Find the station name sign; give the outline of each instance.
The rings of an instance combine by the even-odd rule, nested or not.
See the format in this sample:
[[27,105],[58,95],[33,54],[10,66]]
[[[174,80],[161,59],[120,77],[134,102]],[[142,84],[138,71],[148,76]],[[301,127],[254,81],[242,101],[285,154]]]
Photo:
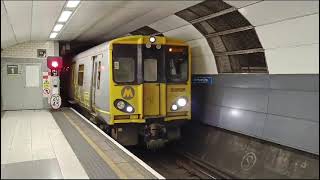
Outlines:
[[213,76],[207,75],[193,75],[192,78],[192,84],[195,85],[213,85]]

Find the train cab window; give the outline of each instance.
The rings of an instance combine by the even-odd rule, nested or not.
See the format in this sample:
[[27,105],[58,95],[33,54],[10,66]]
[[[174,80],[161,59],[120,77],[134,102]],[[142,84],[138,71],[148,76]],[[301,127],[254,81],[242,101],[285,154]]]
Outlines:
[[135,73],[135,63],[133,58],[127,58],[125,57],[121,58],[123,57],[119,58],[118,57],[117,61],[114,61],[114,71],[115,81],[118,82],[122,83],[125,82],[132,82],[134,81]]
[[80,64],[79,66],[78,75],[78,84],[79,86],[83,86],[83,82],[84,72],[84,64]]
[[114,81],[118,83],[132,83],[136,81],[136,72],[137,52],[137,45],[113,44],[113,67]]
[[144,80],[147,81],[157,81],[157,63],[158,63],[157,59],[144,59]]
[[176,47],[167,47],[166,52],[166,64],[167,78],[168,82],[186,82],[188,79],[188,48],[186,47],[180,47],[174,46]]

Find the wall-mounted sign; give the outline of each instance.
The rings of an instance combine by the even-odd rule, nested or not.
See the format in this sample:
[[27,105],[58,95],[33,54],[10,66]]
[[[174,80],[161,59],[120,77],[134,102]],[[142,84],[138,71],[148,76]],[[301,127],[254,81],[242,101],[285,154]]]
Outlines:
[[48,72],[43,72],[43,97],[49,97],[51,91],[50,84],[50,77],[48,76]]
[[58,94],[55,94],[51,96],[50,100],[50,104],[53,109],[59,109],[62,103],[62,99],[61,98]]
[[46,49],[37,49],[37,57],[39,58],[43,58],[47,57]]
[[18,65],[7,65],[7,74],[10,75],[14,75],[18,74]]
[[192,84],[207,85],[212,85],[213,83],[213,77],[211,76],[197,75],[193,75],[192,78]]

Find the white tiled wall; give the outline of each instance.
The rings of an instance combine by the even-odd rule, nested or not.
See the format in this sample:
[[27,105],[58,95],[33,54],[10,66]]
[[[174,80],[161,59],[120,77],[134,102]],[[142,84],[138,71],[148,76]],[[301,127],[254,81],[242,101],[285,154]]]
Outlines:
[[256,28],[259,39],[265,51],[268,68],[270,74],[319,74],[319,24],[319,1],[263,1],[238,9]]
[[187,41],[189,41],[202,38],[203,37],[201,33],[192,25],[190,25],[192,24],[188,25],[172,30],[163,33],[165,36],[174,38],[181,39]]
[[37,58],[37,49],[46,49],[47,55],[48,56],[58,56],[59,54],[59,46],[58,42],[50,41],[40,41],[38,42],[29,42],[18,44],[14,46],[9,47],[5,49],[1,52],[1,57],[21,58]]
[[319,13],[314,15],[304,16],[304,17],[286,20],[286,21],[260,26],[257,27],[256,30],[257,33],[264,49],[277,48],[295,46],[308,44],[319,43]]
[[252,25],[256,26],[260,26],[260,25],[273,23],[277,21],[280,21],[285,20],[289,18],[293,18],[312,14],[319,12],[319,1],[307,1],[301,0],[299,1],[262,1],[239,9],[239,12],[243,14]]
[[265,53],[268,65],[269,73],[272,74],[319,74],[319,44],[315,44],[311,45],[307,45],[296,47],[277,48],[275,49],[266,50]]
[[215,59],[213,55],[200,55],[202,56],[198,56],[192,57],[192,74],[218,74],[217,70],[216,63]]
[[189,25],[189,23],[181,18],[175,15],[171,15],[154,23],[148,26],[154,29],[155,29],[160,32],[166,32],[171,30],[176,29],[183,26]]

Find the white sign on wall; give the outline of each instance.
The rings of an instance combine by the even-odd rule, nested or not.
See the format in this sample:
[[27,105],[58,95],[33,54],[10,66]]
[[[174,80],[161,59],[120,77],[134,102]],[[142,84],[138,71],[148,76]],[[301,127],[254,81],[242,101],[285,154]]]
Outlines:
[[40,66],[38,65],[27,65],[25,66],[26,72],[26,87],[39,87],[40,79],[39,74],[40,76]]
[[43,97],[49,97],[51,91],[50,84],[50,75],[49,77],[48,72],[43,72]]

